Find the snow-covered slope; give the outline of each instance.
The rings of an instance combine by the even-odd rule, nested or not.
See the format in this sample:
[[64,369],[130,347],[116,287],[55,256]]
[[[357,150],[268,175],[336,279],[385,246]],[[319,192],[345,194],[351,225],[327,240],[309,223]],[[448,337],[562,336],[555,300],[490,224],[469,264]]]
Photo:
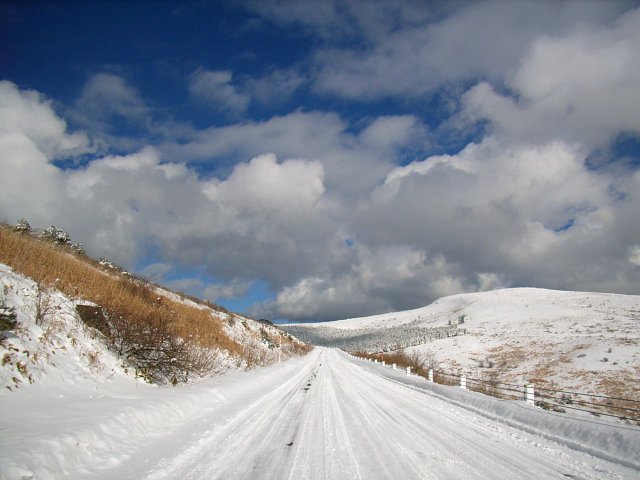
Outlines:
[[75,308],[76,304],[58,291],[41,291],[35,282],[14,272],[7,266],[0,264],[0,303],[15,315],[16,327],[12,330],[0,332],[3,338],[0,347],[2,354],[2,365],[0,369],[0,397],[18,389],[36,383],[44,383],[50,385],[57,383],[70,384],[108,381],[115,377],[128,377],[127,373],[122,364],[83,323],[79,318]]
[[[106,382],[122,377],[134,382],[141,381],[134,378],[134,370],[106,348],[97,331],[89,327],[80,319],[76,306],[90,302],[72,300],[54,288],[45,289],[29,278],[15,272],[8,266],[0,263],[0,306],[4,314],[10,316],[17,323],[14,328],[0,331],[0,397],[35,383],[60,383],[77,386],[84,383],[92,384]],[[243,357],[233,357],[226,350],[211,348],[206,352],[213,360],[211,369],[206,373],[213,375],[229,371],[270,364],[297,355],[278,340],[288,335],[274,327],[235,314],[211,311],[212,316],[223,317],[225,333],[243,347]],[[157,293],[175,301],[192,302],[166,290],[158,289]],[[205,306],[193,304],[199,308],[209,308]]]
[[456,321],[464,314],[464,324],[458,326],[467,330],[466,335],[439,340],[410,349],[433,355],[443,370],[482,376],[490,370],[498,371],[500,379],[518,381],[531,380],[541,384],[569,387],[615,395],[640,396],[640,296],[557,291],[531,288],[517,288],[445,297],[426,307],[409,311],[314,324],[304,324],[308,327],[336,329],[342,335],[348,334],[357,335],[360,330],[374,328],[383,331],[390,327],[443,326]]

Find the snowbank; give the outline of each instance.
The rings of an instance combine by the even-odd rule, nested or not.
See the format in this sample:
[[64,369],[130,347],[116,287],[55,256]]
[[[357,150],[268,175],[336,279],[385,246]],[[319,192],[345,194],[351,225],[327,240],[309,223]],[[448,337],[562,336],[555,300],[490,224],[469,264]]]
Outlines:
[[640,427],[613,424],[593,418],[580,418],[549,412],[522,402],[503,400],[459,388],[432,383],[419,376],[407,376],[406,373],[364,360],[352,359],[356,363],[367,370],[391,380],[446,400],[460,407],[520,429],[533,433],[606,460],[640,470]]
[[[249,385],[259,384],[264,368],[248,372],[234,372],[221,377],[179,387],[158,387],[121,377],[102,382],[40,382],[27,389],[21,389],[1,400],[3,415],[0,427],[0,478],[13,479],[28,478],[49,479],[102,477],[101,472],[106,472],[129,460],[146,444],[170,434],[186,424],[197,422],[199,417],[230,402]],[[307,360],[299,358],[266,369],[284,378],[298,369],[298,363]]]

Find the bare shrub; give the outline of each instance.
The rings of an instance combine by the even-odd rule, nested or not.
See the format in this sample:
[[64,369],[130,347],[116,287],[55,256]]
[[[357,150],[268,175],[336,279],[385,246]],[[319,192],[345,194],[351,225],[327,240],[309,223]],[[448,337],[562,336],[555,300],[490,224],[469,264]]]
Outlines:
[[196,348],[194,344],[181,338],[172,331],[171,322],[168,318],[155,315],[151,315],[142,319],[138,318],[134,320],[123,316],[117,316],[109,321],[109,327],[108,341],[111,348],[135,368],[136,372],[141,376],[150,381],[187,381],[190,374],[200,374],[212,367],[212,358]]
[[100,350],[95,350],[87,353],[86,355],[90,370],[94,372],[98,372],[102,370],[102,365],[100,361]]
[[249,370],[265,364],[267,361],[267,357],[268,353],[266,351],[259,349],[253,349],[249,348],[244,355],[246,359],[246,363],[245,370]]
[[448,374],[444,372],[436,370],[434,373],[434,382],[439,384],[452,386],[459,385],[459,377],[455,375]]
[[413,350],[410,354],[406,355],[407,361],[412,368],[412,372],[413,371],[420,375],[427,377],[430,369],[436,370],[437,366],[437,362],[435,356],[432,352],[420,352]]
[[60,319],[52,316],[48,318],[48,320],[44,326],[43,325],[42,333],[39,338],[43,345],[52,345],[56,333],[62,329],[63,323]]
[[36,282],[35,291],[35,324],[40,326],[44,325],[45,319],[53,313],[53,308],[51,296],[51,288],[43,285],[39,282]]
[[403,351],[387,352],[383,353],[371,354],[364,352],[354,352],[354,355],[361,357],[380,361],[384,361],[388,364],[394,363],[401,368],[411,367],[411,371],[418,375],[426,377],[429,369],[434,367],[436,363],[435,358],[431,353],[427,354],[418,352],[414,350],[409,354]]

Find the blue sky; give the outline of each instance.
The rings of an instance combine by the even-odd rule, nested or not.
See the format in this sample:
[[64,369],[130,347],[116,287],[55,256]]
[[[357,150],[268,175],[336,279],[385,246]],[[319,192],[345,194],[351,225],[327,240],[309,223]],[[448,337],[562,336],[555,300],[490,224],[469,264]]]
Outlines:
[[627,1],[526,2],[310,1],[167,2],[0,1],[0,220],[12,223],[24,216],[36,227],[62,226],[95,257],[105,256],[150,279],[261,318],[298,320],[327,320],[419,307],[443,295],[515,286],[640,294],[640,46],[640,3]]

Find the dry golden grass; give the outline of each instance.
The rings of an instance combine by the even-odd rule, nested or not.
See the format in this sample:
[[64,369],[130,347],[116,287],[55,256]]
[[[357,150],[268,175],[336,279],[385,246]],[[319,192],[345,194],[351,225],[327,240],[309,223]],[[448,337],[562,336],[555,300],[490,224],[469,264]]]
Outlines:
[[296,339],[290,338],[281,334],[281,340],[280,338],[281,347],[285,353],[289,353],[296,356],[300,356],[305,355],[310,352],[314,347]]
[[224,333],[222,320],[212,317],[210,309],[202,309],[159,296],[144,282],[120,272],[109,270],[88,257],[75,255],[69,248],[56,246],[25,234],[14,232],[10,227],[2,226],[0,230],[0,262],[8,265],[18,272],[33,279],[41,285],[50,285],[72,298],[87,300],[98,304],[112,316],[122,317],[132,322],[144,319],[161,317],[171,319],[171,328],[174,333],[198,346],[205,347],[216,347],[226,350],[234,357],[242,356],[243,350],[241,345],[231,339]]
[[[153,291],[153,285],[143,280],[102,265],[88,257],[78,255],[66,247],[57,246],[26,234],[17,233],[10,227],[0,225],[0,262],[8,265],[18,272],[33,279],[42,286],[53,286],[71,298],[87,300],[101,306],[112,318],[121,317],[131,322],[141,322],[156,318],[169,319],[171,331],[196,346],[204,348],[218,348],[227,351],[232,356],[245,361],[249,364],[257,364],[250,357],[256,353],[230,338],[224,331],[225,320],[211,315],[216,310],[232,315],[223,308],[183,294],[179,295],[201,305],[201,308],[172,300]],[[304,355],[310,350],[308,346],[276,329],[275,333],[264,333],[272,343],[279,344],[285,354]]]
[[519,345],[506,344],[489,348],[488,355],[493,359],[494,363],[502,368],[512,368],[528,360],[531,356],[531,352]]
[[[432,357],[425,355],[421,355],[417,353],[412,354],[408,354],[402,351],[392,351],[394,352],[378,353],[373,354],[364,352],[353,352],[353,355],[363,358],[366,358],[379,361],[380,362],[384,360],[387,365],[396,364],[397,367],[402,368],[411,367],[411,373],[422,376],[426,378],[431,367],[435,370],[435,361]],[[434,381],[436,375],[434,373]]]
[[418,375],[428,379],[428,370],[433,368],[434,372],[433,379],[435,383],[446,385],[459,385],[459,377],[440,371],[433,355],[421,355],[415,352],[412,354],[408,354],[402,351],[396,351],[392,352],[371,354],[364,352],[352,352],[358,357],[381,361],[384,360],[387,365],[395,363],[398,368],[404,369],[410,366],[412,374]]

